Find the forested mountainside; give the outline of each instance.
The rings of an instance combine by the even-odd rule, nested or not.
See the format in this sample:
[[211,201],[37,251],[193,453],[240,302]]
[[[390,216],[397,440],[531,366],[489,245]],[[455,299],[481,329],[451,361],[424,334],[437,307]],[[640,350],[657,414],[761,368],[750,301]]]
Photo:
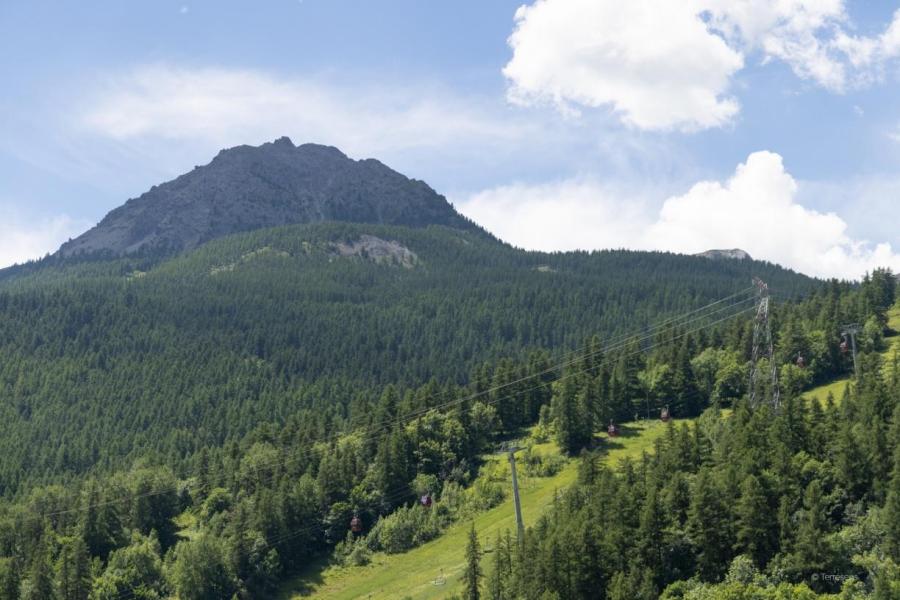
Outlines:
[[[372,550],[399,552],[438,536],[447,524],[497,500],[499,482],[467,488],[484,454],[498,441],[534,423],[574,456],[583,450],[580,482],[527,537],[521,550],[510,544],[496,546],[498,564],[487,582],[498,598],[655,598],[667,585],[667,598],[738,598],[753,585],[778,598],[814,598],[816,592],[836,589],[832,581],[813,582],[808,574],[846,567],[855,587],[842,597],[869,600],[892,588],[897,561],[900,485],[896,367],[884,378],[878,356],[887,332],[886,311],[897,295],[892,275],[879,271],[857,288],[833,283],[818,287],[801,303],[778,304],[775,323],[783,409],[774,415],[765,404],[753,411],[745,405],[755,297],[746,289],[604,347],[598,337],[576,352],[555,360],[544,350],[517,360],[502,358],[474,368],[465,385],[387,385],[329,412],[324,401],[310,409],[285,408],[283,420],[259,423],[245,436],[203,446],[186,465],[171,468],[162,454],[136,451],[131,468],[34,489],[0,510],[0,589],[29,598],[271,598],[278,581],[335,549],[335,560],[363,564]],[[679,418],[709,410],[695,427],[672,430],[654,454],[613,474],[595,466],[592,458],[606,446],[593,431],[665,405]],[[797,397],[810,382],[851,372],[853,360],[839,348],[841,325],[852,320],[866,324],[858,338],[862,384],[840,399],[840,408],[813,405],[808,413]],[[719,407],[734,408],[727,421],[716,414]],[[240,380],[244,373],[222,373],[223,379]],[[433,499],[433,507],[418,501],[423,494]],[[204,369],[201,356],[193,371]]]
[[[897,329],[888,329],[894,350],[880,356],[876,351],[888,349],[881,335],[894,286],[886,276],[880,289],[888,291],[868,315],[858,379],[838,396],[810,402],[800,395],[809,366],[796,361],[780,367],[783,404],[776,411],[768,403],[754,410],[743,398],[732,403],[733,411],[725,417],[717,405],[691,424],[671,425],[652,453],[609,470],[601,465],[602,450],[582,453],[577,481],[526,534],[521,548],[498,537],[484,584],[491,598],[608,598],[612,600],[665,600],[900,599],[900,345],[896,344]],[[781,357],[809,356],[810,348],[820,344],[828,323],[835,324],[836,304],[822,297],[783,312],[780,333]],[[691,362],[696,374],[704,373],[706,361],[722,351],[707,348]],[[568,393],[575,399],[593,384],[581,375]],[[556,406],[578,405],[561,389],[553,393]],[[891,324],[900,330],[900,306],[895,306]],[[651,355],[643,373],[657,362]]]
[[[400,552],[440,535],[448,524],[498,502],[500,484],[476,478],[486,453],[531,428],[582,463],[582,478],[516,550],[509,546],[491,581],[493,598],[653,598],[667,587],[670,597],[718,597],[722,574],[736,569],[754,585],[800,585],[810,569],[851,565],[856,575],[895,570],[898,518],[897,368],[882,378],[880,359],[897,281],[889,271],[876,271],[859,284],[817,281],[764,262],[623,251],[544,253],[515,250],[466,220],[430,189],[371,161],[351,161],[332,148],[300,146],[284,140],[258,148],[241,147],[113,212],[98,227],[46,259],[0,273],[0,600],[226,599],[271,597],[280,581],[324,558],[363,564],[371,551]],[[609,447],[597,430],[667,407],[677,417],[705,416],[690,430],[673,431],[652,457],[615,473],[595,469],[592,457]],[[775,360],[785,409],[775,414],[745,405],[757,299],[752,276],[767,281],[774,297]],[[859,322],[860,383],[839,402],[844,427],[820,428],[835,407],[804,409],[797,396],[809,386],[851,373],[853,361],[839,344],[843,324]],[[784,529],[810,522],[808,533],[783,533],[757,521],[760,514],[775,515]],[[813,546],[813,530],[834,536],[828,547]],[[747,533],[721,533],[745,514]],[[882,591],[861,582],[859,599]],[[607,509],[609,489],[619,494],[615,511]],[[714,531],[698,522],[712,509]],[[721,407],[734,411],[727,421],[715,416]]]
[[12,278],[0,287],[0,488],[9,497],[33,481],[59,481],[93,469],[126,465],[150,452],[180,471],[197,449],[238,439],[261,422],[283,423],[295,411],[311,409],[324,424],[379,396],[382,385],[462,385],[479,363],[501,357],[522,358],[531,350],[570,350],[591,335],[616,336],[748,287],[752,273],[762,275],[785,297],[808,293],[820,284],[772,265],[744,261],[716,262],[677,255],[625,252],[541,254],[519,251],[475,233],[438,227],[419,229],[353,224],[320,224],[262,230],[218,240],[172,259],[129,257],[78,262],[58,258],[45,262],[35,273]]

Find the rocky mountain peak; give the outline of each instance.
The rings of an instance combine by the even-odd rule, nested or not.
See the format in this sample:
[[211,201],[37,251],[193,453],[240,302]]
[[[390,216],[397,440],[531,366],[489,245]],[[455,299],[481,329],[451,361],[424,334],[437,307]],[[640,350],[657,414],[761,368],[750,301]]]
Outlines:
[[110,212],[97,226],[61,246],[60,253],[65,256],[97,252],[124,254],[149,250],[179,251],[197,246],[209,240],[238,232],[291,224],[325,221],[341,221],[412,226],[442,225],[467,230],[481,230],[456,212],[446,199],[421,181],[410,179],[374,159],[353,160],[335,147],[316,144],[295,145],[287,136],[258,146],[243,145],[220,151],[210,163],[153,188]]

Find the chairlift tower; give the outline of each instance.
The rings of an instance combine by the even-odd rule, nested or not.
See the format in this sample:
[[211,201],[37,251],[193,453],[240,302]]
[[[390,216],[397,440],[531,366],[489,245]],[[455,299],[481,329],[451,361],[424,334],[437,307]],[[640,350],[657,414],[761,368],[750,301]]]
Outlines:
[[514,500],[515,512],[517,527],[517,537],[520,547],[524,540],[524,525],[522,516],[517,475],[515,457],[515,453],[519,448],[513,446],[508,449],[508,456],[510,464]]
[[780,392],[778,382],[778,369],[774,353],[774,347],[770,322],[770,298],[767,284],[755,276],[752,281],[756,289],[757,299],[756,303],[757,307],[754,326],[751,368],[750,372],[749,395],[750,407],[755,410],[765,399],[765,395],[762,385],[765,375],[760,368],[759,361],[764,358],[768,359],[771,381],[771,396],[770,403],[776,412],[780,407]]
[[853,360],[855,379],[859,382],[859,374],[857,358],[857,352],[856,337],[862,330],[859,324],[854,323],[852,324],[844,325],[842,328],[842,336],[849,336],[851,341],[852,356]]

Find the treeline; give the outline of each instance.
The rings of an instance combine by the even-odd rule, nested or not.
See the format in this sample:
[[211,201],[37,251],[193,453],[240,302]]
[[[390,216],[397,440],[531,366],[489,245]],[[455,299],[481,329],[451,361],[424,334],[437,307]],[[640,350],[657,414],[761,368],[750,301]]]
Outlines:
[[[838,526],[877,514],[870,509],[892,501],[891,456],[898,442],[890,411],[896,403],[896,379],[889,385],[876,376],[879,336],[861,340],[866,387],[840,401],[841,420],[817,407],[808,415],[790,384],[784,386],[785,409],[777,415],[747,409],[742,398],[751,329],[747,317],[717,324],[711,316],[688,328],[678,321],[655,332],[647,347],[623,344],[617,353],[592,338],[561,375],[550,368],[558,363],[548,351],[533,351],[521,360],[501,359],[475,368],[466,386],[433,382],[414,387],[387,385],[372,400],[362,395],[338,411],[299,409],[278,422],[257,425],[241,438],[203,447],[186,458],[185,474],[174,471],[162,456],[143,455],[128,472],[36,488],[20,501],[3,507],[0,517],[0,598],[114,599],[119,597],[201,599],[270,596],[280,579],[336,548],[340,561],[365,563],[367,548],[399,552],[438,534],[477,469],[479,457],[497,440],[536,422],[556,435],[571,454],[595,445],[594,436],[572,435],[571,428],[633,418],[635,414],[667,403],[676,416],[691,416],[716,405],[735,405],[735,414],[725,421],[710,412],[696,429],[673,429],[654,454],[616,474],[600,468],[590,450],[583,461],[579,486],[559,500],[556,509],[527,535],[524,551],[510,547],[490,586],[504,597],[596,598],[598,589],[615,598],[653,597],[671,583],[687,595],[722,577],[738,554],[749,554],[754,564],[740,563],[751,575],[781,573],[785,581],[798,581],[813,567],[836,568],[852,562],[838,544],[809,551],[814,535],[790,528],[810,520],[810,531],[843,533]],[[892,275],[879,271],[857,288],[828,285],[803,302],[780,310],[776,319],[777,357],[783,371],[797,368],[786,331],[798,330],[799,339],[814,339],[821,326],[827,338],[845,318],[882,320],[896,293]],[[747,504],[747,532],[729,534],[737,507]],[[875,516],[847,536],[879,535]],[[837,350],[833,373],[849,371],[846,359]],[[493,490],[475,490],[477,501],[491,505]],[[422,495],[435,499],[433,511],[420,507]],[[712,370],[709,349],[722,355]],[[776,538],[772,515],[780,515]]]

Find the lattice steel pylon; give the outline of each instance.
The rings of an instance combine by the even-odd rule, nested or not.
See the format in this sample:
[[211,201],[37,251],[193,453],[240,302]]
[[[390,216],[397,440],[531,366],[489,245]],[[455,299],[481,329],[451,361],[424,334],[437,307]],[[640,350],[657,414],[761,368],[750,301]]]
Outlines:
[[774,354],[774,347],[769,318],[770,304],[768,285],[758,278],[754,277],[753,282],[757,289],[757,308],[754,326],[752,356],[750,375],[749,394],[750,407],[756,409],[765,399],[765,392],[762,388],[763,375],[760,371],[759,362],[762,358],[767,358],[771,373],[771,394],[770,403],[775,411],[779,409],[780,395],[778,381],[778,370]]

